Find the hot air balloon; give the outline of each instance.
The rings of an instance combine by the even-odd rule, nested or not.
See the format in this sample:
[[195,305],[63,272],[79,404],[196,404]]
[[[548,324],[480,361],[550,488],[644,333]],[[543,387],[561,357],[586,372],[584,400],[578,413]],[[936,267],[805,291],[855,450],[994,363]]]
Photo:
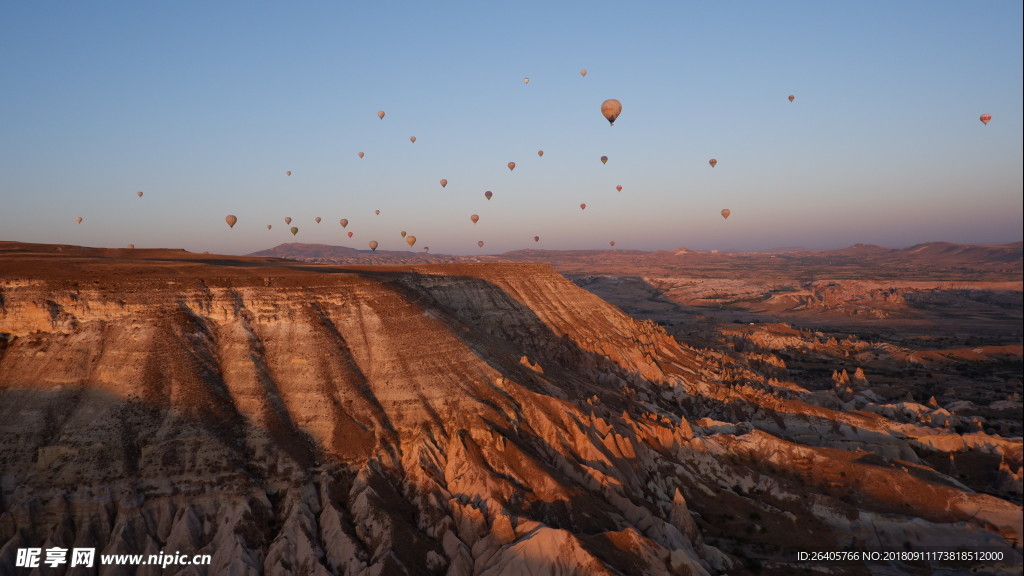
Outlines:
[[601,113],[609,122],[611,126],[614,122],[621,113],[622,107],[621,103],[615,99],[608,99],[603,102],[601,106]]
[[478,222],[479,218],[480,217],[476,214],[472,214],[470,218],[471,220],[474,224]]
[[606,164],[608,160],[608,157],[606,156],[601,156],[600,161],[601,159],[602,164]]
[[414,143],[416,142],[417,138],[415,136],[411,136],[410,139],[411,142]]
[[267,230],[271,230],[272,229],[272,225],[271,224],[267,224],[266,227]]
[[791,102],[793,102],[795,99],[795,95],[792,95],[792,94],[788,96],[788,100]]
[[979,118],[982,123],[986,125],[988,124],[992,117],[991,114],[985,113],[986,114],[982,114]]
[[482,248],[484,245],[484,241],[480,240],[482,241],[478,241],[477,245]]
[[440,186],[441,184],[442,188],[446,187],[448,182],[446,179],[441,179],[440,182]]
[[587,206],[585,203],[581,203],[580,206],[581,210],[585,210]]
[[721,212],[722,218],[726,219],[730,216],[731,212],[731,210],[727,209],[723,209]]
[[616,186],[617,191],[621,192],[622,188],[621,184]]
[[405,238],[407,236],[407,232],[404,230],[403,229],[400,233],[401,237]]
[[128,244],[127,247],[129,249],[133,249],[135,248],[134,244]]
[[539,149],[537,153],[539,157],[542,157],[544,155],[544,151]]
[[364,158],[365,155],[364,152],[361,151],[357,153],[357,154],[359,158]]
[[375,215],[380,215],[381,211],[378,209],[379,210],[375,210]]
[[344,228],[347,227],[347,226],[349,222],[348,220],[343,218],[339,220],[340,225]]
[[352,238],[354,234],[354,232],[350,231],[347,234],[348,238]]
[[321,222],[321,218],[319,217],[315,217],[314,219],[317,224],[319,224]]
[[138,197],[143,197],[143,193],[142,191],[138,191],[137,194]]
[[429,247],[424,247],[423,250],[424,253],[429,253]]
[[539,242],[540,238],[539,236],[534,236],[533,238],[534,242]]
[[409,236],[405,238],[407,243],[411,248],[416,242],[416,237],[414,236]]
[[83,221],[83,218],[81,217],[76,217],[75,219],[76,223],[80,223],[79,224]]
[[290,228],[290,231],[293,236],[297,235],[298,231],[299,231],[298,227],[293,226],[293,227]]
[[231,229],[235,225],[237,221],[237,217],[233,215],[228,215],[225,219],[226,222],[229,226]]
[[713,158],[712,157],[709,161],[709,165],[713,168],[717,165],[717,159]]
[[484,195],[487,200],[489,200],[492,198],[493,194],[493,192],[488,190],[488,191],[485,192]]
[[580,72],[581,76],[584,77],[587,75],[587,71],[586,69],[582,69]]
[[613,241],[610,241],[609,244],[611,247],[614,247],[616,243],[615,243],[614,239]]
[[290,224],[292,222],[292,218],[290,217],[285,217],[284,220],[286,224]]
[[378,246],[378,242],[376,241],[370,241],[368,244],[372,251],[376,250]]
[[508,164],[507,165],[510,171],[513,171],[516,165],[515,162],[508,162]]
[[289,176],[293,175],[292,174],[292,171],[288,170],[290,171],[286,171],[286,175]]
[[530,82],[530,78],[529,77],[525,77],[523,80],[524,84],[528,84]]
[[385,113],[382,109],[381,111],[378,111],[377,114],[378,118],[382,119],[385,117]]

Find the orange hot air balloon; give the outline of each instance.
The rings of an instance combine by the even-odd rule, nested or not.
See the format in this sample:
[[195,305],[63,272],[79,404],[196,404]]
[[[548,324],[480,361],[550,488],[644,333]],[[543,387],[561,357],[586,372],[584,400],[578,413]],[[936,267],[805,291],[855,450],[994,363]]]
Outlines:
[[378,246],[378,242],[376,241],[370,241],[368,244],[372,251],[376,250]]
[[272,225],[271,224],[267,224],[266,227],[267,230],[271,230],[272,229]]
[[585,203],[581,203],[580,206],[581,210],[585,210],[587,206]]
[[375,215],[380,215],[381,211],[378,209],[379,210],[375,210]]
[[482,241],[478,241],[477,245],[482,248],[484,245],[484,241],[480,240]]
[[416,136],[411,136],[410,138],[410,142],[415,143],[417,139]]
[[407,244],[411,247],[416,243],[416,237],[414,236],[407,236],[406,239]]
[[290,231],[293,236],[297,235],[298,231],[299,231],[298,227],[293,226],[293,227],[290,228]]
[[614,122],[621,113],[622,107],[621,103],[615,99],[608,99],[603,102],[601,106],[601,113],[609,122],[611,126]]
[[539,157],[543,157],[544,153],[544,151],[539,149],[537,153]]
[[621,192],[622,188],[621,184],[616,186],[617,191]]
[[292,171],[288,170],[290,171],[286,171],[286,175],[289,176],[293,175],[292,174]]
[[359,158],[364,158],[365,155],[364,152],[361,151],[357,153],[357,154]]
[[440,182],[440,186],[441,184],[442,188],[446,187],[448,182],[446,179],[441,179]]
[[137,194],[138,197],[143,197],[143,193],[142,191],[138,191]]
[[286,224],[290,224],[292,222],[292,218],[290,217],[285,217],[284,220]]
[[470,218],[471,220],[474,224],[478,222],[479,218],[480,217],[476,214],[472,214]]
[[587,75],[587,71],[586,69],[582,69],[580,72],[581,76],[584,77]]
[[791,102],[793,102],[795,99],[795,95],[792,95],[792,94],[788,96],[788,100]]
[[234,228],[233,227],[237,222],[237,217],[234,215],[227,215],[225,218],[226,223],[228,224],[230,228]]
[[525,77],[523,80],[524,84],[528,84],[530,82],[530,78],[529,77]]
[[83,218],[81,217],[76,217],[75,219],[76,223],[80,223],[79,224],[83,221]]
[[354,232],[350,231],[347,233],[347,237],[350,238],[352,238],[354,234]]
[[493,192],[491,191],[486,191],[484,194],[485,198],[488,200],[490,200],[492,198],[493,194]]
[[717,165],[718,162],[717,159],[713,158],[712,157],[709,161],[709,165],[713,168]]
[[534,236],[533,238],[534,242],[539,242],[540,238],[539,236]]
[[986,125],[989,123],[992,117],[991,114],[985,113],[986,114],[982,114],[979,118],[982,123]]
[[321,222],[321,218],[319,217],[315,217],[314,219],[317,224],[319,224]]
[[516,165],[515,162],[508,162],[508,164],[507,165],[510,171],[513,171]]
[[385,117],[385,113],[382,109],[381,111],[378,111],[377,114],[378,118],[382,119]]
[[348,220],[343,218],[339,220],[340,225],[344,228],[347,227],[347,226],[349,222]]
[[613,241],[610,241],[609,244],[611,247],[614,247],[616,243],[615,243],[614,239]]
[[731,210],[727,209],[723,209],[721,212],[722,218],[726,219],[730,216],[731,212]]

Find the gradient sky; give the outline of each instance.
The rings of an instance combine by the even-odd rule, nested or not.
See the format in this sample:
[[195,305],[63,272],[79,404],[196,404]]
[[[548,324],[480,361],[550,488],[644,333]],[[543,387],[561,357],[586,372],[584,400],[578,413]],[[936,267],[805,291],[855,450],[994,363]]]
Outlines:
[[[0,240],[106,246],[164,247],[242,254],[294,241],[366,248],[367,240],[379,240],[381,249],[408,249],[398,232],[406,230],[434,253],[493,253],[522,248],[616,248],[750,250],[794,246],[828,249],[863,243],[899,248],[922,242],[1004,243],[1023,239],[1022,201],[1022,10],[1020,2],[909,1],[905,2],[436,2],[7,2],[0,16]],[[611,128],[598,109],[607,97],[623,102],[622,116]],[[283,220],[287,215],[301,229],[294,240]],[[223,222],[228,213],[239,217],[233,230]],[[349,218],[350,241],[337,222]]]

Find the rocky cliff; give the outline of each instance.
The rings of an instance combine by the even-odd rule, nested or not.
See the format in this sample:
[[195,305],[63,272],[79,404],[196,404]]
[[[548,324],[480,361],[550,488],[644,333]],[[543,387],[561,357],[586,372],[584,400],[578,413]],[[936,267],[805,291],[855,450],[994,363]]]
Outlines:
[[1021,442],[981,433],[959,435],[939,426],[893,420],[879,413],[838,411],[816,404],[798,386],[765,380],[720,354],[683,347],[653,323],[638,322],[543,265],[507,263],[345,267],[155,250],[115,251],[4,244],[0,254],[0,574],[14,574],[17,548],[92,547],[109,553],[211,553],[212,566],[166,569],[181,574],[730,574],[798,568],[795,552],[879,546],[984,546],[1010,550],[1022,532],[1021,506],[969,489],[919,457],[925,450],[995,454],[1019,477]]

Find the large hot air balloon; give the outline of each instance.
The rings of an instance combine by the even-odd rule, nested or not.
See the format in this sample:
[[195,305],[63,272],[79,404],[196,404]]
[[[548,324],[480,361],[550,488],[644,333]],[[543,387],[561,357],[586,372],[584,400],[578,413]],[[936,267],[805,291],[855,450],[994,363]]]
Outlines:
[[315,217],[314,219],[317,224],[319,224],[321,222],[321,218],[319,217]]
[[370,241],[368,244],[372,251],[376,250],[378,246],[378,242],[376,241]]
[[477,245],[482,248],[484,245],[484,241],[480,240],[482,241],[478,241]]
[[347,234],[348,238],[352,238],[354,234],[354,232],[350,231]]
[[385,113],[382,109],[381,111],[378,111],[377,114],[378,118],[382,119],[385,117]]
[[416,243],[416,237],[414,236],[407,236],[406,239],[407,244],[411,247]]
[[76,217],[75,219],[76,223],[80,223],[79,224],[83,221],[83,218],[81,217]]
[[407,232],[404,230],[403,229],[400,233],[401,237],[405,238],[407,236]]
[[539,149],[537,153],[539,157],[542,157],[544,155],[544,151]]
[[359,158],[364,158],[365,155],[364,152],[361,151],[357,153],[357,154]]
[[488,190],[489,191],[485,191],[484,195],[487,200],[489,200],[492,198],[493,194],[493,192]]
[[228,224],[230,228],[233,228],[237,221],[237,217],[234,215],[227,215],[225,218],[226,223]]
[[730,216],[731,212],[731,210],[727,209],[723,209],[721,212],[722,218],[726,219]]
[[298,227],[293,226],[293,227],[290,228],[290,231],[293,236],[297,235],[298,231],[299,231]]
[[611,126],[614,122],[621,113],[622,107],[621,103],[615,99],[608,99],[603,102],[601,106],[601,113],[609,122]]
[[515,162],[508,162],[508,164],[507,165],[510,171],[513,171],[516,165]]
[[712,157],[709,161],[709,165],[713,168],[717,165],[717,159],[713,158]]
[[343,218],[339,220],[340,225],[344,228],[347,227],[347,226],[349,222],[348,220]]
[[539,236],[534,236],[533,238],[534,242],[539,242],[540,238]]
[[986,125],[988,124],[992,117],[991,114],[985,113],[986,114],[982,114],[979,118],[982,123]]
[[470,218],[471,220],[474,224],[478,222],[479,218],[480,217],[476,214],[472,214]]
[[621,192],[622,188],[622,186],[621,185],[617,185],[616,188],[617,191]]
[[587,75],[587,71],[586,69],[582,69],[580,72],[581,76],[585,77]]
[[271,230],[272,229],[272,225],[271,224],[267,224],[266,227],[267,230]]
[[415,143],[417,139],[416,136],[411,136],[410,139],[411,142],[414,143]]
[[448,182],[446,179],[441,179],[440,182],[440,186],[441,184],[442,188],[446,187]]
[[581,203],[580,206],[581,210],[585,210],[587,206],[585,203]]
[[286,224],[290,224],[292,222],[292,218],[290,217],[285,217],[284,220]]
[[792,94],[788,96],[788,100],[791,102],[793,102],[795,99],[795,95],[792,95]]
[[602,164],[606,164],[608,160],[608,157],[606,156],[601,156],[600,161],[601,159]]
[[142,191],[138,191],[137,194],[137,196],[141,198],[143,196],[143,192]]

